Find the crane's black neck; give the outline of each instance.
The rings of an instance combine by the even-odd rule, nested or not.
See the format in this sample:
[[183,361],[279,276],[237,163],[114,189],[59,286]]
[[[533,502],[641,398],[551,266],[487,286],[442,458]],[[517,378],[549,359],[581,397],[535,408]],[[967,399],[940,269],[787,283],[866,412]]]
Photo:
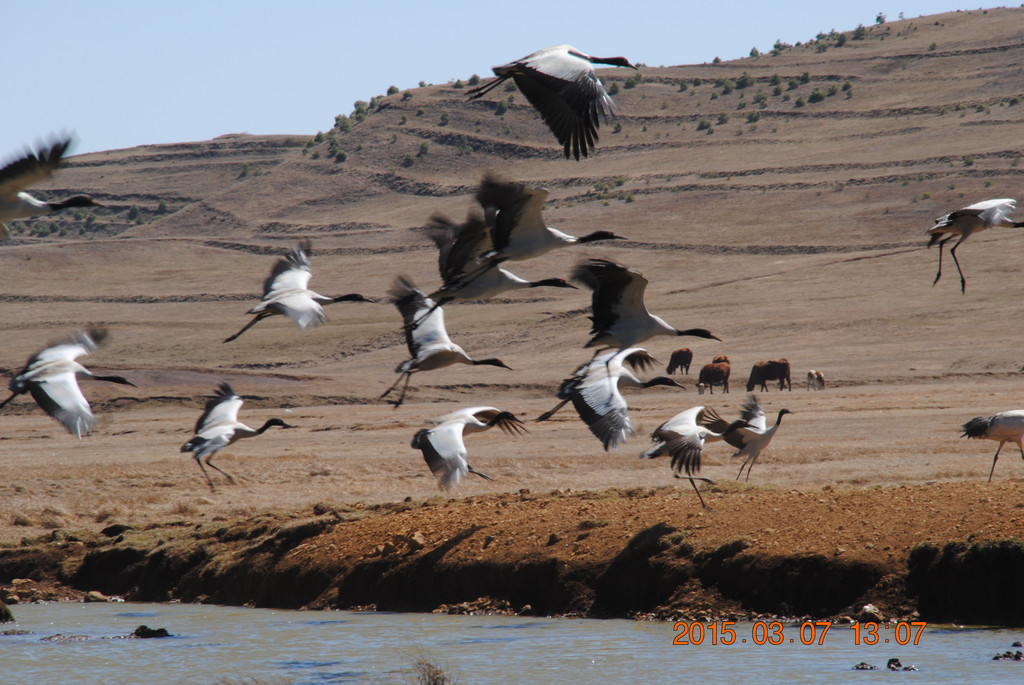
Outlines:
[[625,238],[607,230],[599,230],[584,236],[577,238],[577,243],[586,243],[604,240],[625,240]]
[[490,359],[474,360],[472,362],[473,365],[487,365],[499,367],[508,369],[512,369],[499,359],[495,358],[488,358]]
[[279,418],[271,418],[260,428],[256,432],[256,434],[261,434],[270,428],[274,426],[279,426],[282,428],[292,428],[293,426],[286,423]]
[[675,331],[677,336],[690,336],[699,337],[707,339],[722,340],[706,329],[700,328],[691,328],[693,329],[679,330]]
[[52,211],[72,207],[104,206],[87,195],[74,195],[60,201],[46,202]]

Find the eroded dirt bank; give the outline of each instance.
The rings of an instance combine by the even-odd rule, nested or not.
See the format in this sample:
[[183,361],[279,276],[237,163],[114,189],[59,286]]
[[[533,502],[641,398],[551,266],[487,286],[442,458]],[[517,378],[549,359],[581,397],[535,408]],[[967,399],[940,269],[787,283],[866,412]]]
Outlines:
[[287,608],[371,608],[390,611],[477,610],[589,616],[649,616],[660,618],[750,617],[763,614],[834,617],[854,614],[864,603],[873,602],[887,618],[904,618],[918,611],[925,620],[1024,625],[1024,592],[1013,581],[1024,573],[1024,525],[1019,482],[996,483],[947,483],[905,487],[817,491],[735,487],[718,490],[713,511],[701,512],[691,492],[674,488],[509,494],[338,508],[326,502],[306,511],[201,523],[181,519],[139,530],[114,524],[98,535],[65,530],[0,551],[0,583],[23,600],[96,591],[143,601],[181,600]]

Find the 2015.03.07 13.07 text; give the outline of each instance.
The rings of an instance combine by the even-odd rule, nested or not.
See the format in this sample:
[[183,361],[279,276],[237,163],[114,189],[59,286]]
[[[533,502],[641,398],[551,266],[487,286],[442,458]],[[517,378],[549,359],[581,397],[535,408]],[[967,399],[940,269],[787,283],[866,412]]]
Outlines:
[[[672,629],[676,632],[673,645],[700,645],[706,642],[712,645],[731,645],[735,644],[774,645],[788,644],[823,645],[829,630],[835,626],[829,621],[806,621],[797,626],[789,626],[790,636],[786,636],[787,628],[781,621],[758,621],[751,624],[750,638],[737,636],[735,621],[721,621],[706,623],[695,621],[677,621]],[[848,628],[854,631],[854,645],[889,644],[893,643],[901,645],[918,644],[927,621],[902,621],[897,623],[883,623],[869,622],[848,624]],[[892,638],[885,636],[890,630]]]

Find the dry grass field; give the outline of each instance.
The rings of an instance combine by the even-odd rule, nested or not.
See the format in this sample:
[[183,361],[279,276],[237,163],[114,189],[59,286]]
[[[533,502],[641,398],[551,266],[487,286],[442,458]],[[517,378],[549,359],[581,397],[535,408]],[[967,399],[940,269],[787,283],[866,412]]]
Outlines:
[[[605,227],[629,240],[572,247],[513,267],[524,278],[563,276],[581,258],[603,257],[637,268],[649,277],[648,307],[679,328],[707,327],[723,341],[653,338],[645,347],[665,363],[676,346],[692,347],[696,358],[684,388],[627,392],[636,435],[617,453],[605,453],[570,407],[515,441],[493,431],[467,440],[472,464],[495,480],[470,479],[450,497],[668,487],[679,493],[666,517],[700,516],[702,528],[758,537],[764,515],[737,503],[748,496],[791,510],[797,493],[821,491],[896,503],[925,484],[951,496],[983,497],[995,443],[961,440],[958,427],[974,416],[1022,406],[1024,234],[996,229],[974,237],[958,251],[968,282],[962,295],[952,261],[933,288],[938,251],[926,249],[925,230],[943,213],[987,198],[1020,197],[1024,168],[1024,9],[1000,9],[946,14],[886,23],[839,47],[832,35],[770,55],[716,64],[645,67],[633,88],[625,71],[602,71],[607,84],[618,83],[621,131],[603,126],[596,154],[580,163],[563,160],[554,140],[518,92],[504,116],[494,112],[505,91],[472,103],[451,83],[375,99],[367,117],[310,145],[305,138],[232,135],[205,142],[144,147],[72,157],[47,190],[89,192],[110,207],[89,218],[69,215],[24,226],[0,250],[0,375],[11,377],[40,347],[82,325],[109,328],[108,342],[84,363],[93,370],[125,375],[139,387],[84,384],[100,424],[94,434],[78,442],[24,397],[0,414],[0,542],[12,543],[60,528],[97,530],[114,521],[140,526],[168,521],[233,520],[331,505],[425,500],[439,494],[434,480],[409,440],[427,420],[461,406],[494,405],[530,419],[553,406],[559,381],[587,357],[589,292],[542,289],[445,308],[449,332],[471,355],[502,358],[513,370],[463,366],[415,375],[407,402],[397,410],[379,399],[407,355],[398,315],[385,296],[396,274],[436,288],[436,250],[417,229],[436,211],[461,219],[474,205],[472,194],[485,169],[551,190],[547,223],[577,235]],[[738,416],[751,364],[780,356],[793,363],[793,391],[759,394],[771,417],[783,406],[792,411],[745,484],[732,485],[738,467],[726,445],[709,445],[702,474],[720,483],[705,495],[713,510],[703,515],[687,481],[673,480],[667,461],[638,462],[651,429],[683,408],[707,403],[726,417]],[[306,236],[314,241],[312,288],[327,295],[358,291],[380,303],[332,305],[325,325],[301,333],[287,320],[267,319],[229,345],[220,341],[243,325],[275,257]],[[215,461],[240,480],[211,492],[190,456],[180,453],[207,395],[224,380],[247,399],[239,418],[255,427],[275,415],[295,425],[224,449]],[[1010,512],[958,519],[956,529],[905,531],[935,540],[1024,536],[1024,516],[1016,509],[1024,465],[1010,444],[997,465],[991,492]],[[733,360],[732,393],[697,396],[695,372],[718,353]],[[871,512],[839,503],[834,518],[818,521],[822,550],[834,550],[840,524],[871,520]],[[824,393],[804,390],[804,375],[821,369],[830,383]],[[329,157],[330,148],[348,153],[343,163]],[[619,516],[630,517],[630,499],[623,498]]]

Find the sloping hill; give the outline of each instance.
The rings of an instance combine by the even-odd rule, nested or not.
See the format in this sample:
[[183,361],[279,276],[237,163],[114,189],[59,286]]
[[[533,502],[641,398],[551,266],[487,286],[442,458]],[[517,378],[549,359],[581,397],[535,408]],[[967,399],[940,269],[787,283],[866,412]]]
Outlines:
[[[423,421],[461,404],[499,404],[529,418],[550,407],[559,380],[587,357],[587,291],[532,291],[446,310],[451,336],[473,354],[500,357],[516,370],[462,368],[416,375],[408,404],[397,411],[377,400],[407,355],[397,313],[390,305],[333,305],[326,326],[299,334],[288,322],[268,320],[228,346],[219,341],[245,323],[274,257],[302,237],[314,239],[313,288],[328,295],[354,291],[383,299],[395,275],[403,272],[428,288],[438,283],[435,250],[413,230],[436,211],[460,218],[474,207],[472,192],[486,169],[551,190],[548,223],[575,234],[608,227],[630,240],[569,249],[515,267],[526,278],[565,275],[575,260],[596,255],[637,267],[650,278],[650,308],[678,327],[707,326],[724,342],[654,339],[647,347],[661,360],[681,344],[694,348],[698,366],[720,353],[732,357],[735,391],[726,397],[653,390],[629,398],[641,434],[690,404],[708,401],[725,416],[738,412],[747,370],[757,360],[787,356],[798,377],[811,367],[825,371],[831,390],[763,397],[770,412],[784,404],[796,412],[757,467],[751,483],[796,486],[885,484],[985,477],[990,445],[957,440],[959,424],[976,414],[1017,406],[1024,322],[1016,314],[1024,297],[1020,233],[995,230],[975,237],[958,252],[969,282],[964,296],[951,274],[932,287],[938,253],[926,251],[924,232],[938,215],[982,199],[1020,195],[1024,138],[1024,10],[1002,9],[946,14],[873,26],[734,62],[643,68],[638,83],[624,70],[603,72],[622,116],[604,128],[595,155],[580,163],[567,161],[521,94],[501,91],[473,103],[452,83],[376,98],[315,139],[232,135],[201,143],[142,147],[73,157],[48,190],[91,192],[111,208],[28,224],[0,252],[0,371],[11,373],[44,342],[86,322],[109,326],[110,341],[88,364],[132,375],[139,391],[91,387],[102,430],[87,441],[72,443],[28,402],[11,403],[2,416],[0,483],[28,482],[24,492],[0,484],[0,527],[17,511],[40,512],[61,498],[48,494],[54,452],[88,499],[60,503],[70,520],[104,505],[128,518],[166,518],[169,506],[160,489],[127,503],[109,473],[132,474],[133,489],[179,488],[193,517],[304,504],[326,498],[385,500],[432,495],[435,483],[407,442]],[[620,457],[607,456],[568,409],[518,444],[481,436],[479,466],[498,480],[465,485],[465,493],[663,484],[670,481],[667,465],[634,462],[646,439],[637,436]],[[202,400],[222,378],[249,398],[245,410],[262,417],[289,407],[302,430],[265,436],[224,456],[221,463],[249,478],[246,488],[198,501],[199,471],[178,453]],[[731,481],[734,467],[723,447],[709,457],[708,476]],[[1009,458],[996,471],[1020,478],[1022,465]]]

